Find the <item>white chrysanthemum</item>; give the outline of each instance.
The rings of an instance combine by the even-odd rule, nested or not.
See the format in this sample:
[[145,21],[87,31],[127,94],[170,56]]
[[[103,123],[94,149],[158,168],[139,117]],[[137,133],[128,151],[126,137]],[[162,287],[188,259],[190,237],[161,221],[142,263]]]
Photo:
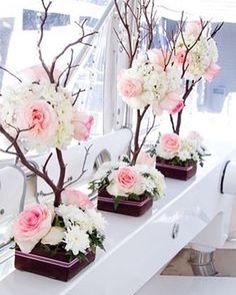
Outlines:
[[181,161],[185,161],[189,159],[191,159],[191,155],[188,151],[184,150],[183,150],[179,152],[178,156]]
[[69,228],[68,228],[66,233],[65,234],[64,241],[66,245],[65,247],[66,251],[72,250],[70,251],[72,251],[74,255],[78,255],[80,253],[86,254],[88,249],[90,245],[89,237],[87,233],[85,231],[81,230],[79,226],[73,226]]
[[135,169],[143,175],[141,180],[140,183],[140,187],[142,188],[143,192],[146,191],[153,193],[153,190],[156,189],[158,190],[158,195],[161,196],[164,194],[165,188],[165,184],[164,177],[159,171],[152,167],[145,165],[137,165],[136,164]]
[[97,212],[94,208],[90,208],[86,210],[86,212],[90,218],[93,229],[96,229],[98,232],[103,233],[105,229],[106,220],[104,218],[100,212]]
[[[116,162],[117,163],[110,161],[103,163],[96,172],[93,178],[95,180],[100,179],[104,177],[108,174],[109,171],[114,170],[119,168],[121,164]],[[123,165],[127,165],[126,163],[122,162]]]
[[68,227],[72,224],[80,226],[81,230],[83,230],[87,232],[92,232],[94,228],[93,219],[85,212],[79,208],[73,205],[67,205],[61,204],[56,210],[57,214],[62,217],[66,227]]

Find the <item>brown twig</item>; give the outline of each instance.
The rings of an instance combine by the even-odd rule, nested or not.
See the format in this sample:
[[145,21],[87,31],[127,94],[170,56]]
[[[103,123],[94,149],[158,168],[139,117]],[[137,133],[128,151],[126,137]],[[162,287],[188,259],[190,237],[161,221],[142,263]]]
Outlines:
[[15,141],[15,138],[9,134],[1,124],[0,125],[0,133],[2,133],[5,137],[13,146],[16,152],[16,153],[20,160],[22,164],[36,175],[40,177],[50,186],[53,191],[55,195],[58,194],[58,190],[57,186],[53,183],[52,179],[41,171],[26,158],[22,150],[17,141]]
[[21,84],[22,82],[22,80],[10,71],[4,67],[2,66],[0,66],[0,70],[1,69],[6,72],[10,75],[17,79]]
[[42,40],[43,42],[44,32],[44,28],[48,15],[48,11],[52,3],[52,1],[49,1],[48,5],[45,4],[44,0],[41,0],[44,10],[44,15],[40,17],[41,22],[40,27],[40,36],[37,45],[39,57],[39,59],[49,79],[51,83],[55,83],[53,75],[51,75],[50,70],[46,64],[43,57],[41,46]]
[[79,176],[77,178],[65,185],[64,184],[64,189],[65,189],[75,183],[79,181],[83,175],[87,172],[87,168],[86,170],[85,167],[89,153],[90,150],[92,146],[92,144],[88,147],[89,148],[85,147],[85,152],[86,150],[84,160],[82,166],[81,172]]
[[91,44],[84,42],[84,39],[95,34],[97,34],[97,32],[95,32],[85,33],[85,29],[84,27],[86,23],[87,19],[84,19],[82,23],[80,24],[76,22],[76,23],[80,28],[82,30],[82,34],[79,38],[72,42],[66,45],[62,51],[58,54],[56,55],[51,64],[50,71],[50,76],[53,77],[53,76],[57,61],[67,52],[67,50],[74,46],[78,44],[82,44],[84,45],[91,46]]
[[72,96],[75,96],[75,98],[72,104],[72,106],[75,106],[79,97],[82,92],[85,92],[85,89],[79,89],[77,92],[72,94]]

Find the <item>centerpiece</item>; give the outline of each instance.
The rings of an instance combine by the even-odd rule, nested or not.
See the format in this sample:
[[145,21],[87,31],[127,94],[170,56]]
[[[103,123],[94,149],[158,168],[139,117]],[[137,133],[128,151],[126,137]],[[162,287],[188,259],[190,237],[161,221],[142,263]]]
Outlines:
[[[48,11],[52,3],[47,4],[42,0],[44,11],[41,17],[40,35],[37,47],[41,65],[34,67],[36,71],[32,78],[28,77],[28,83],[22,83],[21,79],[11,72],[3,67],[0,68],[17,79],[18,84],[8,88],[2,91],[0,115],[0,133],[6,140],[8,147],[0,150],[15,156],[18,161],[37,176],[42,178],[49,186],[54,194],[53,204],[45,203],[28,205],[18,216],[13,226],[13,236],[16,244],[15,259],[15,268],[35,273],[60,280],[67,281],[94,260],[97,246],[103,249],[104,233],[104,220],[100,213],[95,210],[87,195],[77,190],[68,189],[70,183],[66,178],[66,164],[63,157],[63,152],[73,139],[78,140],[86,140],[89,136],[91,127],[93,123],[93,118],[83,111],[79,111],[76,103],[78,99],[81,89],[72,94],[66,89],[72,68],[75,67],[72,46],[79,44],[90,45],[86,43],[86,38],[96,32],[85,33],[85,20],[80,24],[76,23],[80,30],[80,36],[73,42],[65,46],[53,60],[50,66],[45,62],[41,46],[44,35],[44,27],[47,20]],[[50,150],[45,162],[41,167],[36,166],[26,154],[31,150],[36,150],[40,152]],[[56,69],[57,63],[68,50],[71,50],[70,62],[60,74]],[[48,165],[51,160],[57,161],[59,172],[58,179],[54,180],[48,172]],[[86,150],[83,167],[86,161],[89,150]],[[77,180],[83,175],[84,171],[82,170]]]
[[[187,22],[183,20],[184,15],[183,13],[181,19],[178,25],[176,35],[172,34],[170,39],[166,35],[168,42],[168,48],[164,50],[163,48],[159,49],[153,49],[149,52],[150,60],[154,65],[156,60],[160,60],[159,56],[159,52],[165,52],[166,62],[162,65],[168,69],[170,66],[180,71],[180,78],[184,87],[181,96],[182,102],[182,106],[178,113],[170,113],[170,121],[172,128],[173,134],[164,134],[158,143],[156,149],[157,160],[156,167],[167,177],[178,179],[187,180],[196,174],[197,168],[197,164],[205,152],[199,147],[199,143],[195,144],[187,138],[182,139],[179,137],[181,128],[182,118],[183,112],[186,106],[186,103],[195,86],[204,78],[210,82],[216,77],[221,68],[217,65],[218,51],[214,38],[216,34],[222,26],[222,24],[218,25],[212,30],[210,30],[210,23],[201,19],[197,22]],[[173,144],[177,150],[168,150],[167,146]],[[151,149],[156,150],[155,147]]]
[[[154,200],[160,198],[164,193],[165,186],[163,175],[154,168],[154,164],[148,165],[154,160],[142,151],[147,138],[155,125],[156,116],[161,114],[164,110],[172,114],[179,112],[183,108],[180,73],[177,67],[167,66],[170,61],[165,52],[160,50],[157,54],[158,58],[153,61],[149,54],[153,43],[153,31],[156,24],[156,14],[154,10],[154,1],[143,2],[141,1],[137,3],[137,9],[133,9],[128,0],[121,2],[121,7],[115,0],[116,11],[122,28],[119,32],[115,31],[117,37],[121,48],[128,57],[128,69],[123,70],[118,76],[118,82],[117,84],[118,92],[127,107],[126,111],[129,112],[128,107],[136,112],[136,121],[133,140],[128,157],[118,163],[106,163],[101,166],[90,185],[91,191],[98,191],[98,209],[118,213],[135,216],[139,216],[145,213],[152,205]],[[141,139],[141,129],[144,117],[149,115],[152,121],[145,134]],[[130,23],[135,24],[135,29],[136,35],[134,36]],[[142,31],[145,27],[146,35],[142,39]],[[145,48],[145,43],[147,48],[139,52],[139,48]],[[123,11],[126,17],[123,17]]]
[[204,146],[202,142],[203,141],[200,135],[196,132],[192,131],[186,137],[182,138],[178,135],[174,133],[167,134],[162,134],[154,147],[150,152],[151,154],[156,155],[156,166],[166,177],[183,180],[187,180],[195,175],[198,163],[203,167],[204,156],[208,155]]

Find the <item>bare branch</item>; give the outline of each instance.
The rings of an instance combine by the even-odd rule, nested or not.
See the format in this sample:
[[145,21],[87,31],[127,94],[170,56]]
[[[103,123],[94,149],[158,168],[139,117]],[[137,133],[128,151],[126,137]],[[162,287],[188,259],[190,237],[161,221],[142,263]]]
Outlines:
[[4,67],[2,66],[0,66],[0,70],[1,69],[6,72],[10,75],[17,79],[21,84],[22,82],[22,80],[14,74]]
[[53,83],[55,82],[54,79],[53,75],[50,74],[50,71],[45,62],[43,56],[41,46],[42,40],[43,42],[44,32],[44,28],[48,15],[48,11],[52,3],[52,1],[49,2],[47,6],[44,1],[45,0],[41,0],[44,10],[44,15],[40,17],[41,22],[40,27],[40,36],[37,45],[39,57],[39,59],[46,73],[49,78],[50,82]]
[[89,148],[85,147],[85,152],[86,150],[84,160],[82,166],[81,172],[78,177],[64,186],[64,190],[65,189],[75,183],[78,182],[87,171],[85,168],[85,167],[89,153],[90,150],[92,146],[92,144],[88,147]]
[[75,96],[75,98],[72,104],[73,107],[75,104],[76,104],[79,97],[82,92],[85,92],[85,89],[79,89],[77,92],[72,94],[72,96]]

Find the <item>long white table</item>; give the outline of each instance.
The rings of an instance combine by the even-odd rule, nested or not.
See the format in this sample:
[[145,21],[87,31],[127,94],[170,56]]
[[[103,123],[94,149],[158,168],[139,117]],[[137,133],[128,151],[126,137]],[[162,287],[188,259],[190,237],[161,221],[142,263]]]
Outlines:
[[162,268],[187,244],[209,225],[216,215],[230,207],[230,198],[219,193],[219,185],[222,172],[226,160],[234,158],[236,153],[235,144],[225,142],[207,146],[213,153],[206,161],[203,168],[198,167],[197,175],[188,182],[166,179],[167,187],[166,196],[154,203],[153,208],[143,216],[139,218],[109,213],[104,213],[108,223],[106,233],[107,238],[105,244],[106,252],[98,251],[95,262],[89,266],[72,280],[66,283],[50,279],[25,272],[14,270],[0,282],[0,295],[13,295],[17,294],[32,295],[52,294],[61,295],[69,294],[74,295],[133,295],[138,290],[158,271]]

